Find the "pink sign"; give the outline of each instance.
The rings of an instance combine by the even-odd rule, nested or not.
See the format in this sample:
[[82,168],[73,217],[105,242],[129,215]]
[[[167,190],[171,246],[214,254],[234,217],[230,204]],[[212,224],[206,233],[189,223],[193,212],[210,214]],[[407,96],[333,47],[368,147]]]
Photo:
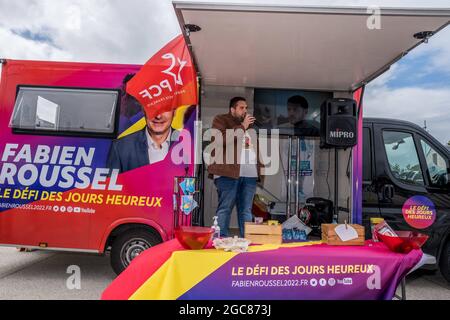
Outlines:
[[413,196],[406,201],[403,206],[402,210],[404,218],[407,223],[414,228],[419,229],[425,229],[433,224],[436,218],[436,212],[434,204],[429,198],[422,196]]

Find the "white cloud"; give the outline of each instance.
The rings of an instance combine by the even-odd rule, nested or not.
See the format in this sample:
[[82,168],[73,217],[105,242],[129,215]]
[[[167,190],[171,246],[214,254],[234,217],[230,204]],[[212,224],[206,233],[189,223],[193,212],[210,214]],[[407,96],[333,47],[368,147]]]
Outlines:
[[450,88],[446,88],[426,89],[418,87],[412,87],[391,89],[385,86],[368,86],[364,100],[364,117],[375,117],[399,119],[410,121],[422,127],[424,124],[424,120],[426,120],[429,133],[441,142],[445,144],[450,140],[449,117]]
[[1,51],[0,57],[8,58],[13,57],[16,59],[35,60],[56,60],[54,61],[72,60],[73,58],[69,52],[58,49],[46,43],[41,43],[25,39],[13,33],[9,30],[0,27],[0,43],[4,44]]
[[386,86],[388,82],[393,81],[396,79],[400,71],[404,68],[400,64],[396,63],[397,64],[392,65],[389,70],[384,73],[370,83],[371,88],[377,88],[384,87]]
[[[409,80],[415,80],[411,77],[420,78],[430,74],[440,77],[447,77],[450,72],[450,27],[447,27],[431,38],[428,43],[421,44],[398,63],[392,65],[390,69],[372,82],[370,85],[374,87],[383,86],[389,82],[405,76],[410,77]],[[424,63],[424,65],[420,65],[419,63]]]
[[438,33],[429,40],[428,44],[423,45],[416,49],[418,51],[414,51],[410,54],[414,57],[429,57],[429,64],[427,67],[427,71],[430,73],[438,71],[439,72],[445,72],[450,73],[450,31],[450,27],[448,27]]

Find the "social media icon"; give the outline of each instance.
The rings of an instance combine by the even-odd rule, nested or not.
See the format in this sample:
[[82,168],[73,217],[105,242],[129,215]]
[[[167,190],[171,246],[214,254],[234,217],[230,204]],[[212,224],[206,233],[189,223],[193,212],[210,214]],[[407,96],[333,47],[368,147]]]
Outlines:
[[314,278],[310,280],[310,284],[312,287],[316,287],[318,283],[317,279],[314,279]]
[[74,210],[75,213],[80,213],[81,212],[81,208],[79,207],[75,207]]
[[61,212],[66,212],[66,207],[65,206],[61,206],[60,209]]
[[353,282],[352,278],[344,278],[343,280],[343,284],[346,285],[352,285]]
[[67,212],[71,213],[72,211],[73,213],[73,207],[69,206],[68,208],[67,206]]
[[321,278],[319,281],[320,286],[324,287],[324,285],[325,287],[327,283],[326,279]]
[[328,285],[331,286],[335,286],[336,284],[336,280],[334,278],[330,278],[329,280],[328,278]]
[[53,206],[53,211],[55,212],[59,212],[59,206]]

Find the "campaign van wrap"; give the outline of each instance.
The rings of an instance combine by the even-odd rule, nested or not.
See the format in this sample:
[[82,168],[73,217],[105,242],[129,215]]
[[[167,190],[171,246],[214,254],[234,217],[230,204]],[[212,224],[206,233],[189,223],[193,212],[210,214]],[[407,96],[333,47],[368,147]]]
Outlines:
[[[0,244],[79,249],[87,251],[103,252],[110,234],[124,224],[141,224],[152,228],[163,241],[167,239],[173,227],[172,195],[174,176],[193,175],[193,137],[197,106],[182,105],[174,112],[170,130],[169,152],[162,160],[150,163],[145,140],[146,119],[141,107],[125,91],[126,81],[140,70],[140,66],[128,65],[41,62],[8,60],[3,66],[0,94]],[[126,166],[122,163],[124,158],[112,159],[118,144],[130,163]]]

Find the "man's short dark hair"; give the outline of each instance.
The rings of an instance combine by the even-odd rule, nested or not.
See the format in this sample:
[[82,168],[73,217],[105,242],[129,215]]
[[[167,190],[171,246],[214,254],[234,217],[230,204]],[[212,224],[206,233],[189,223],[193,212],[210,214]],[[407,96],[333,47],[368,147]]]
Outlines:
[[230,100],[229,108],[232,109],[230,108],[235,108],[237,104],[239,101],[243,101],[246,102],[246,99],[242,97],[235,97]]
[[295,95],[295,96],[290,97],[287,102],[289,104],[296,105],[294,106],[299,106],[305,109],[308,109],[309,107],[307,100],[303,97],[299,95]]

